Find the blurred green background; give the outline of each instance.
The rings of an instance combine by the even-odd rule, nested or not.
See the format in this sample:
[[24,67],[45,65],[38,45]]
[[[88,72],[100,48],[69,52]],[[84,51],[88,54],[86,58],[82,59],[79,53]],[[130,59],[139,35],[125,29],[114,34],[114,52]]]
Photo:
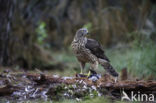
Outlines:
[[[90,34],[90,38],[93,38],[97,40],[102,44],[105,49],[105,52],[109,59],[110,58],[112,66],[119,72],[121,72],[123,68],[127,68],[129,76],[138,78],[143,79],[156,79],[156,4],[155,0],[1,0],[0,6],[1,10],[0,23],[1,28],[0,31],[0,63],[1,67],[10,67],[16,70],[35,70],[36,68],[46,72],[51,71],[55,74],[65,75],[72,76],[76,73],[80,71],[78,62],[72,52],[70,45],[72,41],[76,31],[80,28],[85,27],[89,29]],[[105,71],[100,66],[98,72],[104,73]],[[90,67],[88,65],[86,68]]]

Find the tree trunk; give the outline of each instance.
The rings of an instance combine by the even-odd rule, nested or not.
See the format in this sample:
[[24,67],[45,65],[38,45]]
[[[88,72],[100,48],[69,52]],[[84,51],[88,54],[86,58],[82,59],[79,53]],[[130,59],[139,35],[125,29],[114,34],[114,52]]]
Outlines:
[[0,65],[4,65],[5,66],[9,64],[9,53],[8,49],[9,39],[10,31],[11,19],[13,12],[13,0],[0,0]]

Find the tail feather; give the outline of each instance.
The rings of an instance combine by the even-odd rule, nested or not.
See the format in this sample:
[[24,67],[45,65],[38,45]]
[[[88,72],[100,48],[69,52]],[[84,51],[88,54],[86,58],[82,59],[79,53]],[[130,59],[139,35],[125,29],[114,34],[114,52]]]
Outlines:
[[103,59],[99,59],[99,64],[101,64],[108,73],[115,77],[118,77],[118,74],[109,62]]

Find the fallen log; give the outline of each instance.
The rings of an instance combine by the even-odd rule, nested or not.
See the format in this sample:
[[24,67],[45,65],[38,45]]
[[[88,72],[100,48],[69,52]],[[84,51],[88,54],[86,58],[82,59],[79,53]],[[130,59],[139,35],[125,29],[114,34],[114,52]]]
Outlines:
[[[36,75],[31,74],[27,74],[27,77],[32,79],[34,81],[38,83],[38,84],[42,84],[41,81],[43,80],[44,83],[51,84],[56,83],[65,84],[69,85],[78,83],[78,81],[80,85],[83,81],[85,85],[86,83],[86,86],[92,87],[90,86],[95,86],[97,90],[101,91],[102,90],[106,90],[109,94],[111,91],[111,95],[115,97],[116,98],[121,98],[122,94],[121,90],[122,91],[123,90],[129,94],[130,91],[139,92],[146,94],[152,93],[152,94],[156,95],[156,81],[146,81],[142,80],[138,81],[127,80],[123,81],[118,81],[116,84],[114,81],[109,75],[106,75],[98,80],[99,81],[94,82],[90,80],[87,78],[68,77],[64,78],[66,77],[57,77],[57,78],[50,76],[44,76],[44,80],[43,77],[43,76],[38,74]],[[103,92],[102,94],[104,94]],[[41,79],[38,79],[39,78]]]
[[[108,96],[112,99],[120,100],[121,99],[123,95],[123,90],[129,97],[131,96],[131,92],[133,92],[140,95],[143,93],[144,94],[151,94],[156,95],[156,81],[146,81],[142,80],[138,81],[127,80],[121,81],[119,80],[116,84],[113,79],[110,75],[106,74],[100,78],[98,80],[94,81],[90,78],[85,77],[62,77],[51,75],[53,76],[48,76],[44,74],[35,74],[26,73],[22,74],[16,74],[10,75],[10,78],[14,78],[15,79],[10,79],[9,85],[4,83],[5,86],[1,87],[0,88],[0,96],[7,96],[9,95],[13,97],[11,98],[21,99],[19,100],[28,99],[36,99],[38,98],[47,99],[49,98],[54,100],[58,100],[62,98],[67,98],[71,99],[75,98],[79,98],[83,99],[92,97],[101,96],[103,95]],[[5,79],[6,79],[4,75],[0,80]]]

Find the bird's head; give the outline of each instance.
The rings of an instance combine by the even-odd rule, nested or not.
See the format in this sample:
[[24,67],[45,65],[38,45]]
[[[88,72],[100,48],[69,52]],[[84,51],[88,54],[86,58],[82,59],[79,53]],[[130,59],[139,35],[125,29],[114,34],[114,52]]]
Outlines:
[[79,29],[76,33],[76,37],[78,38],[85,37],[88,33],[88,32],[87,28],[83,28]]

